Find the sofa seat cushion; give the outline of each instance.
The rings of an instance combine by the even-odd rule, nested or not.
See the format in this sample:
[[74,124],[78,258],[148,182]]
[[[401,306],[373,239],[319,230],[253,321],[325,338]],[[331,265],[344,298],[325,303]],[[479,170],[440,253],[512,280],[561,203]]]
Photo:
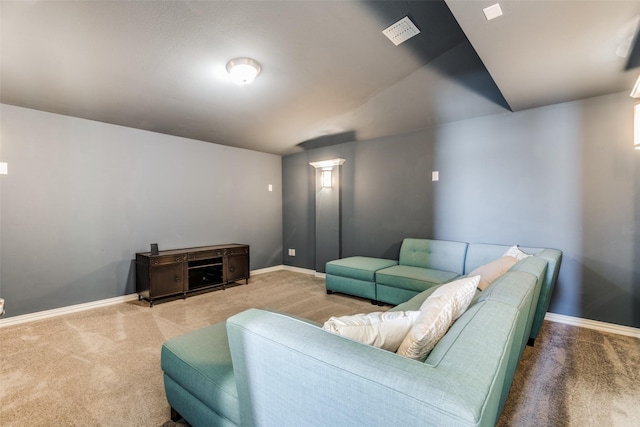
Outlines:
[[240,413],[238,396],[228,341],[225,322],[221,322],[186,334],[169,340],[163,344],[161,352],[161,367],[165,374],[211,409],[222,417],[228,419],[236,424],[240,425]]
[[326,267],[326,274],[351,278],[359,280],[374,282],[376,271],[398,264],[396,260],[366,257],[359,256],[355,256],[327,262]]
[[398,265],[380,270],[376,273],[376,282],[379,284],[419,292],[434,286],[443,284],[452,280],[459,276],[459,273],[424,268]]

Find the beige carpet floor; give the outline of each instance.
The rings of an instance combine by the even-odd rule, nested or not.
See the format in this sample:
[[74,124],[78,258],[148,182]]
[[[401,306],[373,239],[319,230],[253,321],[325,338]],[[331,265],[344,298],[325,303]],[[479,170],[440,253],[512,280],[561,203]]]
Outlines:
[[[144,302],[125,303],[25,324],[0,328],[0,426],[170,426],[168,405],[165,399],[159,362],[161,345],[165,340],[225,319],[231,315],[251,307],[273,308],[321,322],[331,316],[381,310],[367,300],[336,294],[326,296],[323,279],[285,270],[253,276],[248,284],[156,304],[151,308]],[[546,321],[535,347],[526,349],[517,371],[499,426],[640,426],[640,340],[553,323]]]

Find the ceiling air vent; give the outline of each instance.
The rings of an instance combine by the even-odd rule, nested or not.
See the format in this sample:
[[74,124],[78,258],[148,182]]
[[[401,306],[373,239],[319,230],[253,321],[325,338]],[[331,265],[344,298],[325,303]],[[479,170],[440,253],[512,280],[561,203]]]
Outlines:
[[384,35],[392,41],[396,46],[407,40],[412,37],[420,33],[420,31],[410,19],[406,16],[382,31]]

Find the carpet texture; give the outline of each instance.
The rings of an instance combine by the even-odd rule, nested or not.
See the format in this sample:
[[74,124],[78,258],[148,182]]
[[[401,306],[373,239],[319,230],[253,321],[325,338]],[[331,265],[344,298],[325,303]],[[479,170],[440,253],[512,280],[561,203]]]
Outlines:
[[[0,426],[144,426],[185,427],[184,423],[169,422],[169,408],[165,398],[160,367],[160,347],[165,340],[223,320],[236,313],[252,307],[276,309],[320,322],[332,316],[384,310],[390,308],[374,306],[367,300],[336,294],[326,295],[323,280],[309,275],[282,270],[253,276],[249,285],[237,285],[226,289],[155,304],[153,308],[142,302],[125,303],[21,325],[0,328]],[[640,425],[640,340],[546,321],[534,348],[527,347],[518,368],[499,426],[621,426]]]

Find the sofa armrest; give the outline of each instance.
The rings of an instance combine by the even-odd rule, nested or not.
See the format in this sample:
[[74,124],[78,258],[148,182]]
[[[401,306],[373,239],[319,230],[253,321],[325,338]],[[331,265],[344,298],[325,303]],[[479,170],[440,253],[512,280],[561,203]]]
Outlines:
[[532,340],[535,340],[542,326],[545,315],[548,310],[556,283],[560,268],[562,259],[562,251],[555,249],[545,249],[536,254],[536,255],[546,260],[548,264],[542,284],[538,301],[536,312],[534,317],[530,336]]
[[434,366],[412,360],[332,334],[319,328],[284,315],[252,309],[228,318],[227,327],[244,426],[283,425],[413,425],[492,426],[497,419],[510,351],[513,345],[515,319],[519,314],[516,308],[497,301],[487,301],[478,305],[463,315],[478,317],[466,325],[444,358]]

